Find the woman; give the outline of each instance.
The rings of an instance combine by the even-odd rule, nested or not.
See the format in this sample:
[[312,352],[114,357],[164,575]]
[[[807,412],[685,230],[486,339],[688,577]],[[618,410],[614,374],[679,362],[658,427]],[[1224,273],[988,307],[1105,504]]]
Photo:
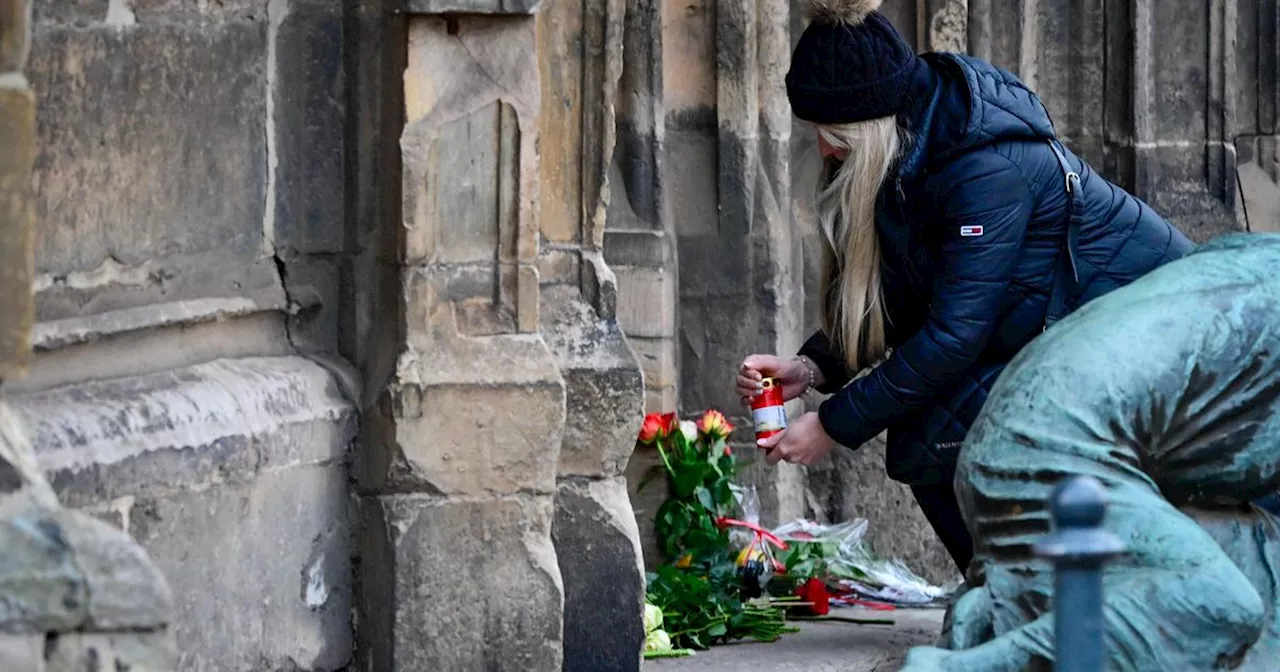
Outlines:
[[744,361],[736,387],[746,402],[759,393],[762,376],[778,378],[789,400],[812,389],[833,394],[816,412],[797,417],[785,432],[760,442],[770,462],[812,463],[840,445],[856,448],[888,429],[886,467],[890,477],[910,485],[923,511],[962,572],[973,551],[951,487],[957,453],[993,382],[1018,351],[1058,319],[1087,302],[1189,252],[1193,245],[1144,203],[1103,178],[1057,142],[1051,120],[1039,99],[1012,75],[978,59],[948,54],[917,55],[879,12],[879,0],[810,0],[812,20],[794,51],[786,86],[794,115],[815,125],[829,176],[817,200],[826,246],[822,330],[807,341],[796,359],[754,354]]

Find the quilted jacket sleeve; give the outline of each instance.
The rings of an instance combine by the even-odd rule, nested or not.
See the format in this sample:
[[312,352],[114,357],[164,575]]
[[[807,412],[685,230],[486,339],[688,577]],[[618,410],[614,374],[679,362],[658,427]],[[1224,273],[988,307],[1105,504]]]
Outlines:
[[979,358],[996,328],[999,306],[1014,273],[1035,201],[1025,177],[1015,164],[993,149],[962,156],[933,178],[925,190],[935,195],[936,219],[926,224],[941,243],[927,323],[870,374],[854,381],[825,402],[818,411],[827,434],[840,443],[855,449],[913,411],[929,406],[943,387],[969,369]]

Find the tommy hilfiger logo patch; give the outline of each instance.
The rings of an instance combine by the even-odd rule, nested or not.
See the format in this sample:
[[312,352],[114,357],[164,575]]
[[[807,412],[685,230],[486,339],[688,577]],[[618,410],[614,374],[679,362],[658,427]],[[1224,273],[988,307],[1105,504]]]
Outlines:
[[982,236],[984,232],[983,226],[979,225],[973,225],[969,226],[964,226],[960,227],[960,235],[963,237],[975,237]]

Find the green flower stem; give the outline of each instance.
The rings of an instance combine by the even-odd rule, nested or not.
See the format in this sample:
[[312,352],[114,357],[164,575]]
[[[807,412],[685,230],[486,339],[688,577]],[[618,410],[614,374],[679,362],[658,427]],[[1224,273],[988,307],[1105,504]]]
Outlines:
[[672,650],[645,652],[644,659],[652,659],[675,658],[687,657],[695,655],[694,651],[690,649],[670,649]]
[[663,448],[661,440],[654,443],[668,473],[674,476],[675,472],[672,468],[666,452]]

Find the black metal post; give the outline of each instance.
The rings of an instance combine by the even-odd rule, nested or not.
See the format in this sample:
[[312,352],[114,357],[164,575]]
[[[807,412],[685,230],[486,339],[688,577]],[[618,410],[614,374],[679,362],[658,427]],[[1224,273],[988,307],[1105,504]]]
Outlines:
[[1102,528],[1107,506],[1106,490],[1100,481],[1091,477],[1076,476],[1068,479],[1056,488],[1051,503],[1055,532],[1036,545],[1036,553],[1055,562],[1054,610],[1055,618],[1055,672],[1104,672],[1108,660],[1104,634],[1102,568],[1107,560],[1124,551],[1124,544],[1120,538]]

